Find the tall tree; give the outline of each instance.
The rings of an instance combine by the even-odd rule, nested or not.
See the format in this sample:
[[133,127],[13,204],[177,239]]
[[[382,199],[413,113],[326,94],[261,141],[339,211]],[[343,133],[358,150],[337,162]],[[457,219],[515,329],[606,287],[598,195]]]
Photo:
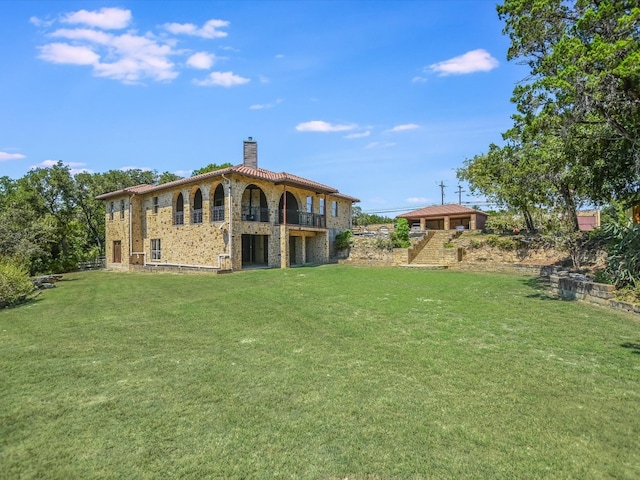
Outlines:
[[193,170],[192,175],[193,176],[218,170],[234,166],[230,163],[224,163],[219,165],[215,163],[211,163],[211,164],[195,170]]
[[507,58],[522,61],[530,67],[530,82],[515,88],[513,100],[520,111],[515,120],[524,127],[524,141],[542,136],[557,138],[569,147],[564,155],[573,154],[572,162],[590,173],[582,179],[591,201],[601,203],[617,198],[635,199],[640,187],[640,72],[640,7],[637,0],[577,0],[570,2],[563,0],[506,0],[498,9],[498,15],[505,23],[504,32],[512,39]]

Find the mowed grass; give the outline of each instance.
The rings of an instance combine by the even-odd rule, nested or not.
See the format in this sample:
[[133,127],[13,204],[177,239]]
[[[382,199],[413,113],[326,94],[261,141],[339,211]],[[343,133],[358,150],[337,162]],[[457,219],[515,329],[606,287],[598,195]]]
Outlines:
[[637,317],[581,303],[550,298],[534,279],[508,275],[335,266],[246,272],[217,276],[91,272],[66,275],[56,289],[46,291],[30,304],[0,312],[0,478],[76,479],[153,478],[279,479],[640,478],[640,322]]

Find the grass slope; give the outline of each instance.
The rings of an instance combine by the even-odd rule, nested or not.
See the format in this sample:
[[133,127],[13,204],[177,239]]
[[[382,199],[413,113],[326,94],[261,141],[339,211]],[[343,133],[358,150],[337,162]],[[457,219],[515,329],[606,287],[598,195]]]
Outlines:
[[0,312],[0,478],[80,478],[293,478],[297,479],[370,478],[640,478],[640,321],[631,316],[579,303],[550,299],[530,278],[492,274],[326,266],[314,268],[246,272],[224,276],[128,274],[91,272],[67,275],[56,289],[44,292],[34,303]]

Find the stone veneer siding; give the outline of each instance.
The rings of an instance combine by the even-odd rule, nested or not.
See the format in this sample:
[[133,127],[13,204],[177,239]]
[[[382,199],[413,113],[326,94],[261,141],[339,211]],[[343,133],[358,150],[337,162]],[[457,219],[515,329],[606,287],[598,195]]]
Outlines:
[[[190,267],[208,267],[238,270],[242,268],[242,235],[262,235],[268,238],[267,267],[289,267],[289,237],[293,237],[295,244],[295,263],[326,263],[331,261],[335,236],[350,227],[351,217],[351,201],[328,194],[320,194],[300,188],[287,186],[285,190],[295,197],[300,211],[306,211],[306,197],[313,197],[313,213],[319,214],[320,199],[325,198],[325,228],[296,225],[279,225],[279,204],[286,187],[234,174],[229,176],[231,187],[232,215],[229,223],[229,182],[218,178],[199,183],[186,184],[166,191],[161,190],[142,195],[115,197],[107,200],[106,228],[108,243],[106,247],[107,268],[129,270],[129,261],[133,265],[151,264]],[[266,197],[269,222],[246,221],[242,219],[242,199],[249,184],[260,188]],[[224,188],[225,222],[211,222],[211,208],[215,191],[219,184]],[[199,187],[201,191],[203,206],[202,224],[193,224],[191,220],[194,194]],[[179,193],[184,197],[184,225],[174,225],[174,206]],[[161,259],[157,261],[151,259],[151,239],[159,239],[161,243]],[[121,240],[122,263],[113,263],[113,240]],[[121,198],[125,201],[125,218],[121,220],[119,208]],[[113,220],[110,219],[109,205],[112,200],[116,208]],[[254,190],[253,206],[259,206],[259,193]],[[337,216],[333,216],[332,201],[338,202]],[[153,197],[158,197],[158,212],[154,212]],[[130,248],[133,253],[129,259]],[[131,225],[131,243],[129,236]]]

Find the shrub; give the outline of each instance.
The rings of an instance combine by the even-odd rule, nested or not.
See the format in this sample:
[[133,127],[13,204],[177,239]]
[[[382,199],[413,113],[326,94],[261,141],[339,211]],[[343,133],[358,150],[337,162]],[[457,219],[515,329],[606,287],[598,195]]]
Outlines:
[[7,260],[0,260],[0,305],[12,305],[23,299],[29,294],[33,292],[34,288],[33,283],[29,277],[28,270],[25,266],[20,265],[15,262]]
[[[391,239],[393,238],[386,238],[378,237],[375,241],[375,245],[377,249],[384,250],[391,250],[395,247],[394,240]],[[392,236],[393,234],[395,232],[392,232]]]
[[486,243],[490,246],[503,250],[513,250],[517,249],[518,245],[517,241],[510,237],[503,237],[496,235],[491,235],[487,237]]
[[407,219],[399,218],[396,225],[395,231],[390,234],[390,237],[393,243],[393,248],[408,248],[411,244],[409,238],[410,228]]
[[606,248],[607,254],[607,265],[605,269],[605,274],[611,278],[613,284],[618,288],[630,287],[635,288],[640,286],[640,225],[634,225],[624,226],[619,224],[611,223],[603,227],[602,234],[607,244]]
[[337,250],[344,250],[348,248],[352,245],[352,231],[348,229],[336,235],[334,245]]

